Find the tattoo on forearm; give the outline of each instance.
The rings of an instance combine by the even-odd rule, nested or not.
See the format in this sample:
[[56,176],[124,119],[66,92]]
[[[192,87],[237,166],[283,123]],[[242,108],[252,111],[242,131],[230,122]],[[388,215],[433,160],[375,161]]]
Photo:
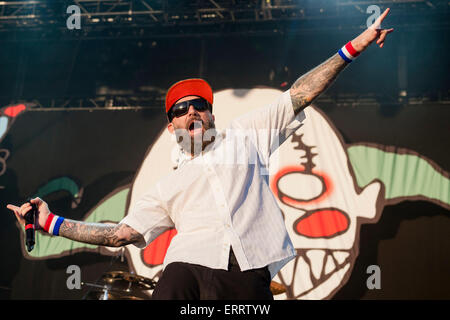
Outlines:
[[321,64],[299,78],[292,86],[290,90],[291,99],[293,104],[294,112],[296,115],[306,107],[311,104],[314,99],[316,98],[330,86],[337,76],[348,64],[337,53]]
[[67,219],[65,219],[61,225],[60,230],[60,235],[69,239],[86,243],[100,245],[116,247],[139,242],[144,241],[142,235],[126,224],[115,224],[89,223]]

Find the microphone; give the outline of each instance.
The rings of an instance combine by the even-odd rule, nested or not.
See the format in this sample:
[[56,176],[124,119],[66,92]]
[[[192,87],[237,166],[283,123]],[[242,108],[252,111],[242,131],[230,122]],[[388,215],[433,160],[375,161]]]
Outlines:
[[25,221],[26,244],[26,245],[28,252],[32,251],[34,247],[35,243],[35,219],[37,211],[37,209],[36,205],[30,202],[32,209],[26,213],[24,217]]

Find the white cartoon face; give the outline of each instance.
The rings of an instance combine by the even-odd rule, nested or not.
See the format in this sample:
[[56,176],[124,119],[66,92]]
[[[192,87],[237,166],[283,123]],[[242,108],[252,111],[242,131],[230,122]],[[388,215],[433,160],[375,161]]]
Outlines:
[[[269,182],[284,215],[287,229],[299,256],[283,268],[274,280],[282,283],[288,289],[285,294],[274,296],[278,299],[321,299],[328,298],[346,282],[358,252],[359,226],[362,218],[370,220],[376,217],[376,202],[381,186],[377,183],[371,184],[361,192],[355,185],[344,146],[324,116],[312,107],[308,107],[305,111],[306,117],[302,125],[270,158],[278,161],[271,161]],[[133,184],[130,208],[146,189],[171,171],[176,165],[177,148],[174,138],[165,130],[148,153]],[[214,97],[214,111],[217,129],[225,128],[231,120],[253,109],[264,105],[276,99],[281,92],[273,89],[231,90],[217,92]],[[152,278],[159,275],[163,266],[147,262],[156,254],[161,255],[169,245],[170,234],[165,234],[144,250],[132,246],[128,246],[135,272],[140,275]]]
[[361,191],[355,186],[346,151],[336,133],[322,114],[313,107],[309,107],[304,110],[306,117],[302,125],[271,157],[277,157],[278,166],[270,168],[271,175],[270,180],[272,190],[275,195],[284,214],[285,222],[292,241],[297,250],[298,257],[285,266],[277,277],[288,289],[286,294],[276,298],[311,299],[322,299],[330,297],[343,283],[348,276],[358,253],[360,224],[363,220],[367,222],[375,218],[377,211],[376,203],[380,190],[380,183],[372,183]]

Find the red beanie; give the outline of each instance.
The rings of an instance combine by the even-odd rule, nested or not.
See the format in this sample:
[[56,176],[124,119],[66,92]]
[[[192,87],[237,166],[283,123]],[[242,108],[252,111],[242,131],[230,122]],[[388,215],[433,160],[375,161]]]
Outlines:
[[198,96],[203,98],[213,105],[213,93],[211,88],[209,84],[205,80],[201,79],[187,79],[178,82],[171,86],[167,92],[165,101],[166,113],[168,112],[175,102],[184,97],[189,96]]

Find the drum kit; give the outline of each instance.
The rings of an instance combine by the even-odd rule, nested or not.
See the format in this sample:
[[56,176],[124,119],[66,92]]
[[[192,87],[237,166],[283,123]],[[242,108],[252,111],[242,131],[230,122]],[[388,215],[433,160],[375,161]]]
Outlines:
[[154,280],[125,271],[113,271],[103,274],[98,283],[81,283],[92,288],[87,295],[87,300],[142,300],[151,299],[151,294],[150,290],[154,290],[156,283]]
[[[151,299],[151,293],[155,286],[157,281],[125,271],[113,271],[104,273],[98,283],[82,283],[82,284],[93,288],[87,294],[87,300],[144,300]],[[287,290],[283,285],[275,281],[271,281],[270,289],[273,295],[283,294]]]

